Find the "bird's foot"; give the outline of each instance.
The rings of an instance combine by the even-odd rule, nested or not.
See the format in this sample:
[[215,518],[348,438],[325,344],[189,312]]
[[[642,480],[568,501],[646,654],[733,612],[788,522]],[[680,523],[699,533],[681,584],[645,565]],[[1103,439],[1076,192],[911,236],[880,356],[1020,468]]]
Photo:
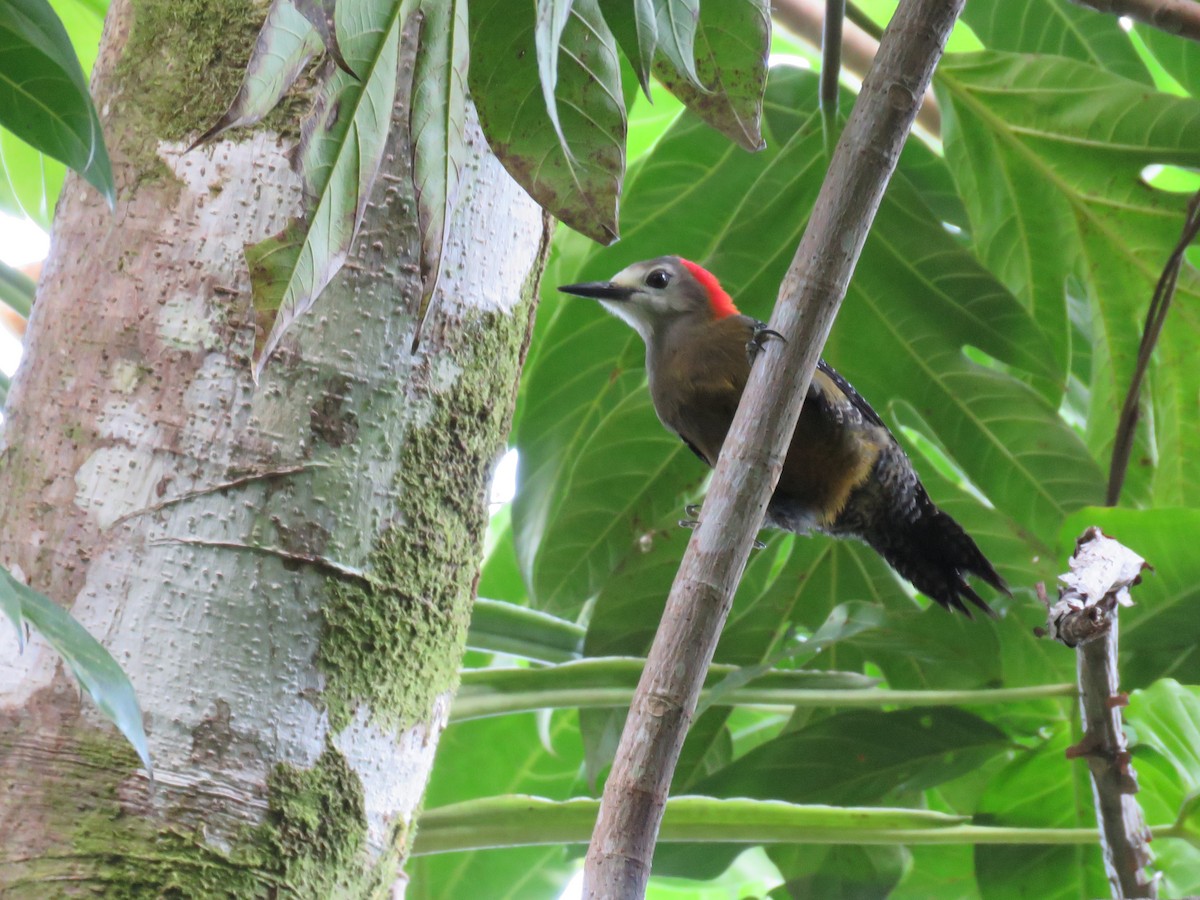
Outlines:
[[768,340],[772,338],[776,338],[786,343],[786,339],[778,332],[769,328],[764,323],[756,323],[751,339],[746,343],[746,349],[748,361],[752,365]]

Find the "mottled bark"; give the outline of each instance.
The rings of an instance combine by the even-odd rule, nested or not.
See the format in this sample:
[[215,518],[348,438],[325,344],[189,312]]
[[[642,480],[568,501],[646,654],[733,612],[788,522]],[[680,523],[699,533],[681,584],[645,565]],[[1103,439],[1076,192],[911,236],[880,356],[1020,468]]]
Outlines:
[[[160,22],[164,3],[114,0],[93,83],[118,178],[116,214],[76,178],[67,180],[0,446],[0,564],[67,607],[126,667],[142,704],[158,782],[152,790],[129,748],[77,690],[57,656],[37,639],[19,656],[11,628],[0,632],[0,894],[17,897],[102,890],[117,895],[367,895],[395,881],[455,683],[486,520],[485,487],[507,431],[549,225],[473,135],[434,310],[415,355],[410,349],[421,286],[404,108],[361,234],[346,267],[252,385],[249,363],[254,338],[243,246],[275,233],[301,208],[300,182],[286,162],[287,141],[263,127],[185,154],[189,136],[211,124],[201,103],[193,121],[163,91],[195,97],[228,89],[215,83],[233,48],[199,43],[194,33],[130,36],[134,21]],[[226,23],[230,0],[188,1],[178,7]],[[231,28],[224,35],[247,55],[254,28]]]

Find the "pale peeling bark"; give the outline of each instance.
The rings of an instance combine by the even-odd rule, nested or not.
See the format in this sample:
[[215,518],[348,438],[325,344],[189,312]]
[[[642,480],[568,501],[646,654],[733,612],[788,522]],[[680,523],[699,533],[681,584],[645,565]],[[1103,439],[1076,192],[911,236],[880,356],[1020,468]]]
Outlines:
[[[145,111],[157,87],[117,68],[135,12],[128,0],[114,0],[93,85],[113,156],[120,200],[115,215],[76,178],[65,189],[0,446],[0,563],[70,610],[126,667],[142,703],[158,785],[151,790],[131,751],[79,692],[55,654],[36,637],[20,656],[11,628],[0,632],[0,895],[39,897],[78,891],[157,896],[170,886],[182,896],[365,895],[384,890],[397,876],[455,683],[486,518],[485,487],[507,431],[549,224],[473,135],[435,307],[416,355],[409,351],[421,286],[404,108],[397,111],[399,130],[348,265],[252,385],[248,279],[241,247],[278,231],[301,207],[300,182],[285,160],[287,144],[265,129],[186,154]],[[205,90],[203,59],[191,70],[172,73]]]

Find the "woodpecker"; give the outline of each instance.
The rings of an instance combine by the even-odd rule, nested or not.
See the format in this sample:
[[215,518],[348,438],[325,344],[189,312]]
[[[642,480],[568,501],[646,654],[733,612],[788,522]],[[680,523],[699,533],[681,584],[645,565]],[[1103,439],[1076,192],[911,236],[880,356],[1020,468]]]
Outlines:
[[[816,531],[838,538],[856,538],[866,543],[917,589],[947,609],[972,615],[964,600],[990,615],[993,611],[965,580],[971,573],[1007,595],[1005,583],[963,528],[932,502],[906,454],[876,412],[838,372],[821,359],[815,371],[764,524],[801,535]],[[757,354],[771,337],[780,337],[763,323],[740,313],[715,276],[695,263],[676,256],[665,256],[632,264],[608,281],[559,286],[561,292],[593,299],[635,329],[646,345],[646,365],[652,401],[660,421],[710,467],[715,465]]]

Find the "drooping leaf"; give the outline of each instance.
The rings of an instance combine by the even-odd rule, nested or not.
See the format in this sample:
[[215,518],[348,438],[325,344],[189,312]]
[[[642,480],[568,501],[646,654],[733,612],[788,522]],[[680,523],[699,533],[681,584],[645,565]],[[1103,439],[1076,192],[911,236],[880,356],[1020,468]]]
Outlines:
[[690,109],[719,131],[749,151],[761,150],[764,145],[761,130],[762,101],[766,85],[771,26],[769,3],[764,0],[727,0],[719,3],[707,3],[702,6],[694,39],[695,71],[679,70],[672,59],[664,55],[654,66],[655,76]]
[[337,36],[335,17],[337,0],[294,0],[297,9],[318,33],[327,52],[336,65],[346,73],[357,78],[357,73],[351,68],[342,55]]
[[92,103],[85,78],[65,28],[46,0],[0,0],[0,124],[31,146],[73,168],[103,195],[111,207],[115,202],[115,185],[98,115]]
[[559,119],[556,95],[558,76],[558,64],[562,34],[568,20],[573,0],[536,0],[534,35],[539,77],[547,116],[558,138],[562,153],[571,161],[572,155]]
[[410,123],[413,151],[414,183],[422,248],[421,259],[423,295],[416,319],[420,329],[438,281],[450,214],[455,204],[465,154],[466,88],[469,61],[466,0],[451,0],[447,3],[425,1],[421,7],[425,15],[418,46]]
[[228,109],[223,116],[193,142],[192,149],[211,140],[231,128],[248,125],[259,121],[274,108],[294,83],[311,58],[322,46],[322,36],[293,0],[273,0],[250,56],[243,81]]
[[695,43],[700,11],[699,0],[653,0],[656,16],[657,51],[679,77],[685,80],[700,92],[706,90],[696,70],[695,57]]
[[152,774],[152,767],[140,708],[131,682],[114,658],[67,612],[45,596],[20,582],[0,566],[0,608],[18,630],[19,640],[23,645],[26,623],[37,630],[65,661],[80,684],[107,718],[111,720],[137,753],[148,773]]
[[411,11],[402,23],[400,3],[385,12],[379,22],[359,21],[361,30],[348,36],[343,48],[355,71],[362,74],[362,82],[340,71],[325,80],[315,113],[294,154],[312,198],[305,219],[291,221],[284,231],[245,251],[252,275],[253,304],[260,326],[270,321],[269,332],[256,340],[254,368],[257,377],[290,325],[310,307],[344,262],[373,187],[390,129],[398,82],[403,82],[402,96],[409,97],[422,14]]
[[506,0],[470,0],[470,64],[469,85],[488,144],[511,175],[538,202],[566,224],[601,243],[610,244],[618,235],[617,205],[624,173],[626,120],[615,40],[600,14],[597,0],[575,0],[561,34],[555,89],[563,139],[545,127],[545,112],[535,15],[527,7],[515,8]]
[[600,0],[600,8],[609,27],[626,57],[634,68],[645,96],[650,99],[650,74],[657,42],[657,16],[654,0]]

